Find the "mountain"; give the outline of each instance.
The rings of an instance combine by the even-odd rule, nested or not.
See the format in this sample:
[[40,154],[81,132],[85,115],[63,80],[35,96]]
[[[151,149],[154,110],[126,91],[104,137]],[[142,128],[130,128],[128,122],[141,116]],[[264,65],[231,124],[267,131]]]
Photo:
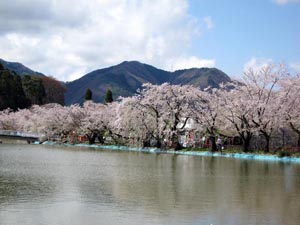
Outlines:
[[124,62],[118,65],[107,68],[96,70],[85,75],[77,80],[67,83],[67,91],[65,95],[66,104],[81,103],[82,104],[85,92],[88,88],[92,90],[93,96],[93,100],[96,102],[102,102],[107,89],[111,89],[111,90],[115,99],[118,96],[129,96],[133,94],[143,83],[147,83],[160,84],[164,82],[166,77],[169,77],[169,72],[157,69],[149,65],[143,64],[134,61],[132,62]]
[[85,93],[87,89],[92,90],[93,96],[93,100],[96,102],[103,102],[106,90],[111,88],[114,99],[119,96],[130,96],[134,94],[139,87],[140,89],[143,83],[161,84],[165,82],[168,82],[172,84],[178,84],[182,85],[187,84],[193,85],[202,88],[202,89],[208,86],[214,87],[218,87],[221,82],[225,83],[231,81],[230,77],[223,72],[215,68],[196,68],[180,70],[173,72],[165,71],[146,64],[135,61],[125,61],[123,63],[110,67],[93,71],[74,81],[67,83],[67,91],[65,95],[65,101],[67,105],[75,103],[83,103]]
[[224,83],[230,82],[231,81],[230,77],[223,72],[215,68],[191,68],[193,69],[179,70],[174,72],[173,74],[173,78],[170,83],[174,84],[183,85],[191,85],[202,88],[203,89],[209,86],[212,87],[219,87],[219,84]]
[[[39,104],[56,103],[64,105],[64,93],[66,92],[66,88],[64,83],[55,79],[55,78],[45,76],[44,74],[34,71],[20,63],[14,62],[10,62],[0,59],[0,78],[1,82],[0,86],[0,110],[9,107],[15,110],[18,108],[22,108],[27,107],[33,104]],[[27,98],[22,100],[22,94]],[[17,95],[17,97],[13,96]]]
[[34,71],[20,63],[16,62],[9,62],[2,59],[0,59],[0,63],[4,66],[4,68],[9,70],[12,71],[13,71],[17,74],[21,76],[23,76],[27,74],[39,76],[45,76],[44,74]]

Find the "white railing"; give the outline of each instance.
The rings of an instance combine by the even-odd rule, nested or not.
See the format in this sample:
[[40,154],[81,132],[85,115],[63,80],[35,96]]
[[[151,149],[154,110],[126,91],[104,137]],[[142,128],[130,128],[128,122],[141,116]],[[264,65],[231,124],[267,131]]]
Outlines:
[[39,138],[39,135],[26,132],[19,131],[9,130],[0,130],[0,135],[5,136],[13,136],[17,137],[32,138]]

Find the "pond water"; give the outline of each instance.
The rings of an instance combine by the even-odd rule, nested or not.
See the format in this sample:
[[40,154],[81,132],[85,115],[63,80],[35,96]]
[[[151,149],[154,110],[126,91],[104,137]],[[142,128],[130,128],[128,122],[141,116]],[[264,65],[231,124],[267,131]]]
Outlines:
[[54,147],[38,145],[6,144],[0,144],[0,224],[7,225],[57,225],[92,225],[96,224],[111,225],[171,224],[238,225],[256,224],[281,225],[300,225],[300,164],[258,161],[226,158],[206,157],[163,154],[151,154],[135,152],[106,151],[83,148],[74,148]]

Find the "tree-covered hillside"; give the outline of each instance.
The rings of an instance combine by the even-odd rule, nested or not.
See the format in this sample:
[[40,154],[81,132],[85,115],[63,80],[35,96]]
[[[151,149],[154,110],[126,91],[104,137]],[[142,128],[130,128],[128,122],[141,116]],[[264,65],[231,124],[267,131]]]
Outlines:
[[65,86],[60,82],[51,77],[31,75],[25,75],[22,77],[17,73],[6,68],[0,63],[0,110],[3,110],[7,108],[14,110],[25,108],[31,106],[32,104],[36,104],[40,105],[48,103],[55,103],[64,104],[64,93],[66,90]]
[[12,62],[6,61],[2,59],[0,59],[0,62],[4,68],[14,72],[22,77],[25,75],[29,75],[27,74],[38,76],[45,76],[45,75],[39,72],[34,71],[31,69],[18,62]]
[[2,110],[8,108],[15,110],[19,108],[25,108],[31,105],[30,99],[26,97],[22,84],[22,82],[21,77],[14,73],[4,68],[0,62],[0,110]]
[[176,72],[171,72],[159,69],[152,66],[135,61],[126,61],[122,63],[111,67],[93,71],[74,81],[67,83],[67,91],[65,97],[67,105],[77,103],[82,103],[84,99],[85,90],[90,89],[93,93],[93,100],[96,102],[103,102],[107,90],[110,89],[113,94],[113,98],[115,99],[119,96],[125,97],[134,95],[137,90],[141,88],[143,84],[147,83],[156,84],[162,84],[166,82],[173,84],[183,85],[188,84],[203,89],[209,86],[218,88],[221,83],[227,83],[231,81],[230,77],[223,72],[215,68],[196,68],[174,71]]

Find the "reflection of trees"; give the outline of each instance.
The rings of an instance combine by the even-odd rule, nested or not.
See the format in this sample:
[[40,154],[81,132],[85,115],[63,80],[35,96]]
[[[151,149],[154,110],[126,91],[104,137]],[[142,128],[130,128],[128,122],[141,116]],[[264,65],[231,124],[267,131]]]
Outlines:
[[[299,212],[300,206],[300,183],[297,174],[299,174],[299,165],[290,165],[284,164],[284,168],[281,163],[273,163],[248,160],[235,160],[229,159],[220,161],[224,165],[220,165],[219,174],[222,174],[227,179],[222,181],[222,195],[217,195],[217,207],[225,209],[224,210],[223,218],[233,217],[233,215],[240,220],[239,224],[252,218],[253,221],[264,224],[279,224],[290,224],[291,221],[300,221],[300,216]],[[286,174],[286,170],[288,170],[290,174]],[[285,184],[289,183],[288,188]],[[223,205],[222,203],[221,199],[223,199]],[[216,221],[220,223],[222,221]],[[223,172],[220,171],[221,168]]]
[[[240,190],[233,190],[241,193],[239,194],[243,197],[238,207],[243,208],[246,217],[246,213],[255,215],[258,221],[280,221],[281,224],[289,224],[289,221],[300,221],[300,216],[299,212],[300,206],[300,183],[297,177],[299,173],[299,165],[292,165],[284,164],[283,168],[281,163],[274,163],[251,161],[238,161],[235,163],[243,164],[248,163],[249,176],[245,176],[241,169],[238,175],[241,183],[247,179],[246,185],[241,186]],[[286,174],[287,169],[291,173]],[[288,187],[285,185],[289,183]]]
[[[103,177],[98,177],[96,185],[87,180],[80,184],[81,194],[87,198],[97,199],[100,203],[109,199],[110,203],[116,204],[121,208],[129,208],[156,215],[161,214],[166,216],[177,214],[193,217],[210,214],[214,217],[230,221],[234,216],[236,220],[250,219],[252,215],[256,217],[256,221],[287,221],[292,217],[294,222],[300,220],[299,210],[300,206],[300,183],[297,177],[299,166],[295,165],[287,165],[283,168],[276,163],[218,158],[162,155],[157,155],[137,153],[121,153],[112,158],[114,167],[101,168]],[[285,187],[288,179],[289,186]],[[289,173],[285,174],[287,169]]]
[[144,216],[160,218],[181,217],[203,220],[208,217],[205,222],[197,220],[198,224],[246,224],[242,221],[250,221],[257,224],[290,224],[295,221],[300,221],[300,192],[299,165],[222,158],[185,156],[161,154],[161,155],[127,152],[76,150],[56,150],[52,149],[48,151],[20,151],[9,161],[0,156],[0,203],[17,202],[25,197],[31,201],[38,201],[42,202],[47,198],[62,201],[73,201],[80,202],[82,209],[99,206],[98,210],[103,209],[135,213]]
[[[102,177],[98,176],[98,181],[84,180],[80,185],[81,194],[86,198],[97,199],[100,203],[109,199],[119,204],[121,208],[124,205],[143,209],[150,213],[158,213],[163,212],[168,214],[175,210],[188,213],[188,211],[199,212],[199,202],[204,195],[206,195],[210,188],[207,182],[203,182],[204,188],[199,188],[197,178],[200,174],[195,171],[194,157],[145,154],[137,153],[124,153],[115,158],[118,161],[113,163],[119,166],[115,167],[108,167],[101,171]],[[209,178],[205,174],[204,179]]]

